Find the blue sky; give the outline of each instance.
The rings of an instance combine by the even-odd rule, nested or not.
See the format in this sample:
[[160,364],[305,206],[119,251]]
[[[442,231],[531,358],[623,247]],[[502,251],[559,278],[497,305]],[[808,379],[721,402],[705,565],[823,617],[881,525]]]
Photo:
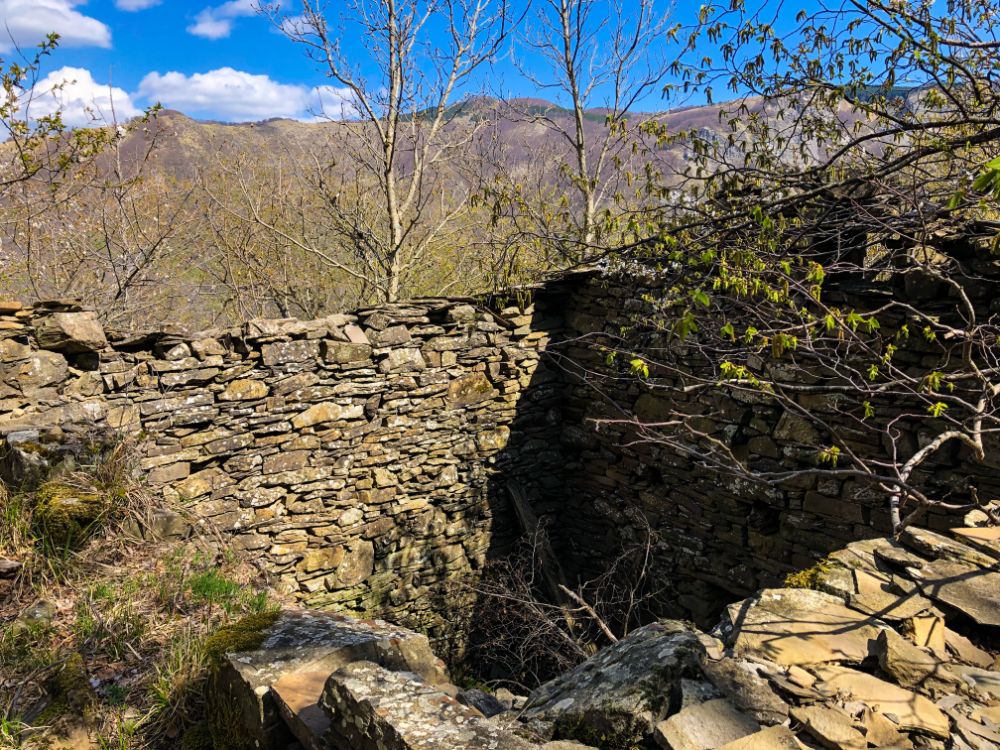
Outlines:
[[[249,121],[281,116],[307,120],[326,104],[338,102],[338,94],[298,47],[276,32],[267,20],[254,12],[255,0],[230,0],[216,3],[201,0],[0,0],[0,13],[7,30],[0,51],[8,59],[14,54],[12,41],[25,48],[37,42],[46,30],[58,31],[62,37],[60,47],[46,62],[41,89],[50,90],[55,83],[66,82],[56,95],[69,124],[86,124],[90,110],[109,120],[112,100],[118,119],[125,119],[156,102],[201,119]],[[485,74],[482,82],[502,80],[509,94],[536,95],[528,83],[518,78],[508,63],[500,62],[499,69]],[[679,22],[691,22],[697,14],[698,4],[676,3],[672,15]],[[344,40],[346,55],[365,56],[361,41],[348,35]],[[46,95],[34,105],[36,111],[51,106]],[[288,12],[294,13],[294,0],[284,0]],[[643,102],[645,108],[656,109],[657,100]],[[337,8],[343,0],[330,0],[329,7]],[[787,10],[791,18],[801,5]]]

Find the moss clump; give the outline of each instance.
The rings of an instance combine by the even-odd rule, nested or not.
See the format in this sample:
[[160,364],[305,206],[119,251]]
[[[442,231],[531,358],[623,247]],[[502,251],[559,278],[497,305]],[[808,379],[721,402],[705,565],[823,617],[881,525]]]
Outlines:
[[249,651],[259,648],[266,635],[266,630],[276,622],[280,614],[280,610],[272,610],[248,615],[237,621],[223,626],[205,640],[205,653],[210,664],[214,668],[220,665],[226,653]]
[[214,750],[214,745],[211,732],[207,723],[202,722],[192,726],[185,731],[182,737],[180,745],[180,750]]
[[50,699],[48,704],[32,721],[37,725],[49,725],[66,716],[73,716],[88,721],[92,720],[98,697],[91,686],[82,655],[75,652],[67,657],[62,666],[48,681],[47,690]]
[[90,531],[106,511],[106,503],[99,493],[84,490],[56,480],[51,480],[41,485],[35,493],[35,503],[33,521],[39,535],[50,544],[56,547],[71,547],[76,546],[86,539]]
[[821,577],[831,569],[831,565],[828,560],[824,559],[819,561],[809,568],[788,575],[784,582],[785,587],[793,588],[818,589]]

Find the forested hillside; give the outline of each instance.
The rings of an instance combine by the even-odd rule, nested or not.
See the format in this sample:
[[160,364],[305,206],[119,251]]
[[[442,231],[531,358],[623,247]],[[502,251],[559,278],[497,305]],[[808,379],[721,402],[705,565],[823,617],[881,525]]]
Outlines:
[[[44,172],[7,194],[0,209],[2,229],[0,295],[26,300],[73,297],[95,307],[112,327],[132,328],[164,323],[199,328],[262,315],[312,317],[377,301],[381,272],[361,251],[366,223],[375,235],[382,207],[361,148],[371,134],[363,123],[353,121],[304,123],[284,119],[238,125],[197,121],[165,109],[120,127],[100,154],[56,177]],[[451,108],[446,126],[450,137],[461,142],[458,155],[426,178],[435,183],[420,207],[419,226],[440,228],[402,275],[399,297],[466,294],[539,278],[539,274],[585,259],[591,252],[559,253],[541,239],[562,237],[567,246],[575,242],[573,223],[580,204],[568,165],[573,155],[559,132],[572,126],[572,113],[541,100],[499,101],[477,98]],[[663,144],[636,129],[614,133],[603,111],[593,110],[584,119],[592,159],[607,151],[599,182],[605,190],[598,208],[611,236],[635,236],[621,220],[648,203],[648,178],[675,173],[684,162],[684,143]],[[640,118],[675,132],[689,129],[703,133],[718,125],[718,108],[706,107]],[[402,154],[403,170],[412,169],[412,155]],[[512,219],[509,209],[516,203],[524,213]]]

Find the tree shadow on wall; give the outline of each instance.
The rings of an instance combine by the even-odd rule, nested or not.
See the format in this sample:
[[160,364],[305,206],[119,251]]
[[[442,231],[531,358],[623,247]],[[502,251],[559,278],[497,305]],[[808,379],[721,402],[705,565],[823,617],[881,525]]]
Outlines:
[[[574,274],[547,284],[535,293],[530,306],[520,315],[496,305],[521,339],[521,352],[509,351],[498,380],[520,377],[516,408],[509,429],[506,443],[485,466],[485,491],[491,531],[483,568],[455,586],[465,593],[448,598],[469,603],[456,617],[449,661],[458,674],[527,689],[575,665],[629,630],[671,610],[674,595],[667,576],[654,576],[653,557],[667,549],[636,505],[619,511],[610,487],[601,489],[601,483],[618,458],[602,447],[583,422],[583,409],[569,397],[571,374],[564,362],[594,355],[592,347],[576,343],[565,333],[586,322],[573,321],[575,296],[588,276]],[[542,349],[536,366],[531,365],[530,345]],[[582,512],[582,506],[593,503],[601,507]]]

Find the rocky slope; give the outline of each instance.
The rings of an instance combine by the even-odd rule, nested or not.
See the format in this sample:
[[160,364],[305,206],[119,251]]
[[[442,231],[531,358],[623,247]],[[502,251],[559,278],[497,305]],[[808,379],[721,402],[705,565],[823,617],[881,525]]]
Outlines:
[[897,542],[879,538],[851,544],[799,578],[812,588],[769,589],[734,605],[710,635],[675,620],[649,624],[534,692],[523,705],[503,695],[493,700],[451,686],[423,637],[376,621],[362,622],[332,615],[285,613],[252,652],[228,654],[222,697],[240,706],[241,734],[259,739],[261,727],[272,727],[261,749],[293,747],[295,741],[312,750],[382,750],[576,748],[695,750],[895,749],[989,750],[1000,746],[1000,662],[996,653],[1000,611],[1000,529],[993,526],[955,529],[951,537],[912,528]]

